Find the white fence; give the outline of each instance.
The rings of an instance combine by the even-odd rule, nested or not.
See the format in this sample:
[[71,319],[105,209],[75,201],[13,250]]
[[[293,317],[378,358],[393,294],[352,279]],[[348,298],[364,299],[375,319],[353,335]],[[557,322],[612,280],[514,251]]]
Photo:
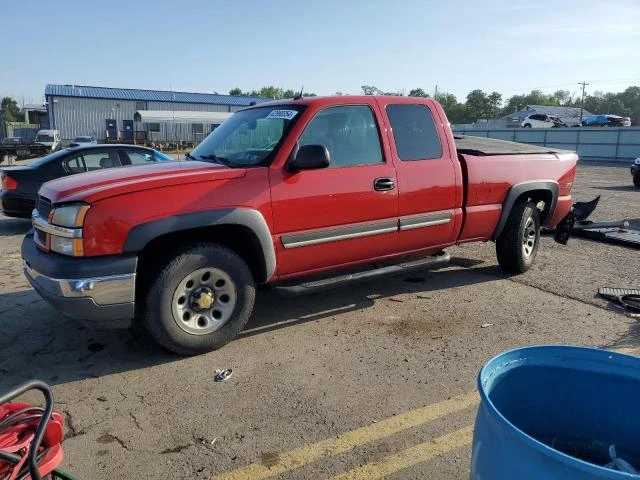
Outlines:
[[454,125],[454,133],[472,136],[486,137],[537,145],[552,147],[576,151],[582,159],[596,159],[625,162],[640,157],[640,127],[594,128],[585,127],[571,128],[536,129],[527,128],[493,129],[484,130],[464,128],[458,128]]

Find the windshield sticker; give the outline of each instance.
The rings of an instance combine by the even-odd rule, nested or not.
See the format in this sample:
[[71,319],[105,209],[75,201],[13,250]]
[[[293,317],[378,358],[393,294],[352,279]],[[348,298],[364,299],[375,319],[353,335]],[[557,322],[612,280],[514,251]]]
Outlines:
[[272,110],[265,119],[281,119],[290,120],[294,118],[297,114],[298,112],[295,110]]

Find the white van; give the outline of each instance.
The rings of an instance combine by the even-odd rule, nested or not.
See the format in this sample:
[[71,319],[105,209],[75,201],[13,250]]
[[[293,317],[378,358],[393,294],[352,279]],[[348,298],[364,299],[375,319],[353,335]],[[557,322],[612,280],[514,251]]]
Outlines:
[[45,129],[38,131],[34,140],[34,143],[40,144],[49,147],[51,151],[55,151],[61,148],[61,144],[60,139],[60,135],[58,130],[51,130]]

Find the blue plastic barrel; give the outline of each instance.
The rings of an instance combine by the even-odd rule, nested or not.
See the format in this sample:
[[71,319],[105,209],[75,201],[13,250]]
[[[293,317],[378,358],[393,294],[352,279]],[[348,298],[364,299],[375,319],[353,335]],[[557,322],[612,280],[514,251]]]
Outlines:
[[613,479],[640,479],[640,475],[604,467],[611,461],[611,444],[615,447],[615,455],[640,472],[640,358],[597,349],[563,346],[536,346],[509,351],[495,357],[481,369],[478,378],[478,387],[481,399],[475,423],[470,480]]

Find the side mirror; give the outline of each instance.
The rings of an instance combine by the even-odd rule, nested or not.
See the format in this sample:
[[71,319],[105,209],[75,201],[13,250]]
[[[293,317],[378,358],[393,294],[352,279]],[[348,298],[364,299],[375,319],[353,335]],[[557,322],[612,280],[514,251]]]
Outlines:
[[324,145],[304,145],[295,149],[289,161],[286,166],[287,171],[294,172],[304,170],[322,169],[330,166],[330,153]]

